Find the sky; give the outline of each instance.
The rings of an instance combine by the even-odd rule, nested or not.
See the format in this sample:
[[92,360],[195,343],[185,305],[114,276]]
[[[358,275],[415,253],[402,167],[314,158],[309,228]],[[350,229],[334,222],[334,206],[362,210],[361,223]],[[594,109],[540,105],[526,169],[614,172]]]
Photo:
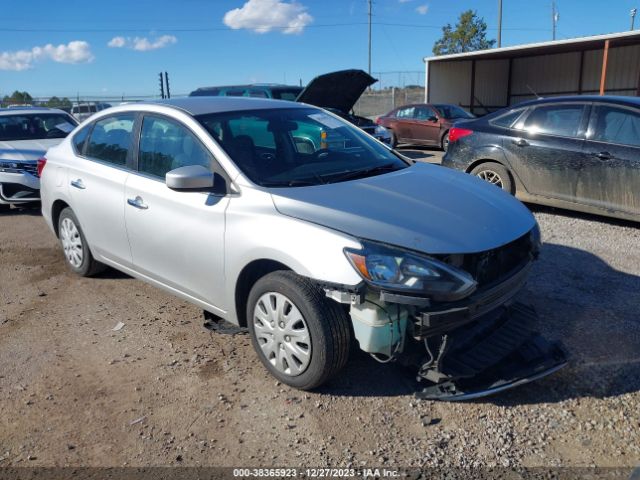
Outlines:
[[[20,89],[35,97],[62,96],[138,96],[159,94],[158,72],[168,71],[172,96],[187,93],[201,86],[261,82],[305,84],[318,74],[346,68],[367,68],[367,0],[64,0],[24,0],[12,1],[0,19],[0,97]],[[423,57],[430,56],[432,47],[446,23],[454,24],[462,10],[473,9],[487,21],[489,38],[496,38],[498,0],[373,0],[372,69],[383,85],[424,82],[420,73],[403,74],[375,72],[423,71]],[[630,28],[630,8],[640,7],[640,0],[556,0],[559,17],[556,36],[560,39],[624,31]],[[551,40],[551,0],[503,0],[503,46]]]

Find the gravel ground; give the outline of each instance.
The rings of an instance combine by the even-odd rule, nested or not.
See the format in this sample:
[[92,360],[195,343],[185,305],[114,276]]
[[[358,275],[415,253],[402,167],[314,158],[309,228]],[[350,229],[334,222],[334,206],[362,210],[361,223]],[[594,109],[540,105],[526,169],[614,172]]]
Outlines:
[[[308,393],[293,390],[274,381],[257,360],[246,335],[224,336],[203,330],[200,310],[152,287],[111,270],[93,279],[77,278],[65,269],[60,248],[36,211],[14,211],[0,216],[0,466],[117,466],[190,465],[259,467],[384,466],[409,467],[442,466],[636,466],[640,462],[640,229],[632,224],[552,210],[535,208],[546,245],[522,296],[537,308],[545,336],[563,341],[571,356],[570,365],[556,375],[488,399],[457,404],[415,400],[412,375],[396,365],[380,365],[364,354],[355,353],[343,374],[320,392]],[[113,332],[118,321],[126,326]]]

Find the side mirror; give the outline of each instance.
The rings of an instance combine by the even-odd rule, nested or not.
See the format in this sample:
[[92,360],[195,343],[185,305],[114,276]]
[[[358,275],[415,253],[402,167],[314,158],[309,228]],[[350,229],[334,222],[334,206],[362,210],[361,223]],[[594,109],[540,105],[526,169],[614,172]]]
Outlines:
[[436,123],[438,120],[439,119],[435,116],[430,116],[428,119],[429,122]]
[[191,165],[177,168],[167,172],[165,179],[168,188],[178,191],[204,191],[211,190],[214,185],[214,174],[202,165]]

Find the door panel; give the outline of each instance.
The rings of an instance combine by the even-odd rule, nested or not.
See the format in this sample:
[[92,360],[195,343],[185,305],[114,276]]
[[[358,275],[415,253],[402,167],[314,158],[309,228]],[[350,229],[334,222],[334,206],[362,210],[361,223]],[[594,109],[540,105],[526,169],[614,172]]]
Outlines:
[[[205,192],[180,192],[169,189],[165,183],[165,176],[168,171],[184,166],[199,165],[214,171],[214,161],[212,155],[189,129],[178,121],[160,115],[145,115],[141,125],[137,159],[137,171],[128,177],[125,189],[125,222],[135,270],[150,278],[206,303],[225,309],[223,292],[225,211],[230,199],[224,195]],[[224,190],[225,179],[216,174],[217,190]]]
[[585,163],[581,174],[579,188],[585,203],[602,208],[617,210],[640,215],[640,110],[616,105],[598,105],[593,108],[587,140],[584,145]]
[[[424,106],[415,108],[415,117],[411,124],[411,133],[414,140],[427,144],[439,144],[440,140],[441,120],[437,118],[436,114],[429,107]],[[437,121],[430,121],[429,118],[433,118],[435,117]]]
[[84,146],[84,158],[79,158],[77,162],[69,168],[70,193],[74,210],[93,253],[100,259],[105,259],[124,266],[131,266],[131,255],[124,222],[124,188],[130,170],[134,128],[136,124],[136,115],[132,113],[123,113],[109,116],[95,122]]
[[[153,279],[221,309],[227,309],[223,302],[224,248],[224,214],[229,201],[228,197],[215,196],[200,192],[179,192],[169,189],[162,181],[131,173],[127,180],[125,194],[127,201],[125,208],[125,221],[135,270]],[[137,207],[127,202],[134,202],[139,199]]]
[[574,202],[578,197],[578,186],[584,159],[583,145],[584,141],[583,121],[586,109],[585,104],[553,104],[536,107],[516,129],[510,129],[503,140],[503,148],[513,169],[529,193]]

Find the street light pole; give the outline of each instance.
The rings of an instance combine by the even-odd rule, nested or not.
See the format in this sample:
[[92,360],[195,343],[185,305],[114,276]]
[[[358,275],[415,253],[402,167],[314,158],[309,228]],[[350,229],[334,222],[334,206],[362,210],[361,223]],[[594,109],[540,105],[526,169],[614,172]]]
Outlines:
[[630,30],[634,30],[634,27],[635,17],[637,13],[637,9],[636,8],[632,8],[630,11],[631,21],[631,25]]
[[501,46],[501,42],[502,22],[502,0],[498,0],[498,24],[497,43],[497,47],[500,48]]
[[368,0],[368,72],[371,76],[371,61],[372,39],[372,0]]
[[552,36],[553,40],[556,40],[556,31],[557,23],[559,19],[559,13],[557,12],[556,5],[556,1],[554,0],[552,2]]

